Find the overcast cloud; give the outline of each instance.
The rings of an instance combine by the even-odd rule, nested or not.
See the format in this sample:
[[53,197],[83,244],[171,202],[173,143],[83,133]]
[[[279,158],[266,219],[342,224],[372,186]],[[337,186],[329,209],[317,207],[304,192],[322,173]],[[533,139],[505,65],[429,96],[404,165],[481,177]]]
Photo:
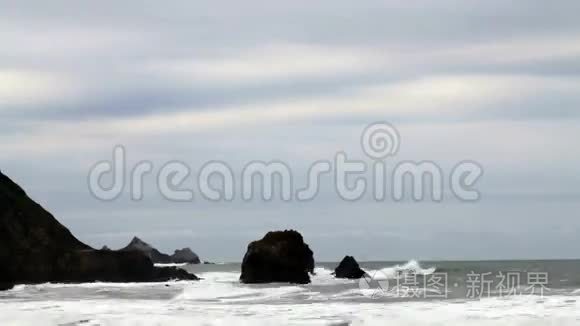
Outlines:
[[[348,253],[364,259],[453,259],[578,257],[580,222],[580,150],[577,144],[580,134],[580,1],[378,1],[331,1],[312,2],[210,1],[122,1],[79,2],[75,1],[0,1],[0,168],[22,185],[81,239],[94,246],[122,247],[135,233],[165,251],[188,245],[210,260],[240,261],[248,241],[258,238],[267,230],[294,227],[303,232],[319,260],[336,260]],[[150,159],[157,169],[170,160],[182,160],[198,170],[206,160],[223,160],[237,168],[252,160],[281,160],[292,166],[296,175],[304,175],[310,162],[331,158],[340,150],[363,159],[358,137],[365,126],[376,121],[390,121],[402,136],[401,149],[395,160],[432,160],[447,168],[464,159],[477,160],[486,170],[478,185],[483,197],[478,203],[463,203],[453,200],[440,203],[342,202],[327,188],[318,199],[308,203],[261,202],[205,203],[199,196],[191,203],[166,202],[150,185],[142,202],[132,202],[126,195],[113,202],[102,202],[91,197],[86,182],[89,169],[98,161],[110,159],[115,145],[125,145],[131,162]]]

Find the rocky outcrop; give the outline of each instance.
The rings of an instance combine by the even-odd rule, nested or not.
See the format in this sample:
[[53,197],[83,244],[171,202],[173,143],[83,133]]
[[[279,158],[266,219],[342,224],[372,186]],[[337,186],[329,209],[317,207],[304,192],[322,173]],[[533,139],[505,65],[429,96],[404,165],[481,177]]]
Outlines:
[[200,259],[197,254],[196,254],[189,248],[185,248],[180,250],[175,250],[174,254],[171,257],[172,262],[175,263],[179,264],[183,263],[194,264],[199,264],[201,263]]
[[240,279],[242,283],[267,283],[278,282],[304,284],[310,283],[310,278],[309,273],[313,273],[314,267],[314,263],[313,252],[304,241],[302,236],[299,232],[292,230],[268,232],[261,240],[255,241],[249,244],[242,265],[242,273]]
[[200,262],[198,255],[193,252],[190,248],[186,248],[179,250],[175,250],[174,254],[171,256],[161,252],[146,242],[142,240],[135,236],[130,243],[125,247],[118,251],[136,251],[141,252],[151,259],[153,263],[160,264],[169,264],[173,263],[180,264],[186,263],[195,264],[199,264]]
[[356,279],[360,279],[367,274],[362,270],[357,262],[354,257],[350,256],[345,256],[338,266],[336,268],[334,272],[335,277],[337,278]]
[[161,252],[142,240],[137,237],[134,237],[129,244],[125,247],[118,251],[135,251],[144,253],[148,257],[150,258],[153,263],[167,264],[172,263],[171,257],[168,255]]
[[3,291],[12,289],[14,286],[14,284],[12,283],[0,283],[0,291]]
[[173,279],[195,280],[196,276],[175,268],[156,268],[148,257],[139,252],[95,250],[77,239],[47,211],[27,196],[24,190],[0,172],[0,287],[7,288],[15,284],[55,282],[71,283],[99,281],[114,282],[136,282],[165,281]]

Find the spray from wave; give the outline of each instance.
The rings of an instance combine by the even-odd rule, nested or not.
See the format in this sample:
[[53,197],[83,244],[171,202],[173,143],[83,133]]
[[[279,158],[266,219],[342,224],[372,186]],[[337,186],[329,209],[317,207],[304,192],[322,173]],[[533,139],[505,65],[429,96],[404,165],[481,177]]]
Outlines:
[[415,260],[411,260],[406,263],[401,265],[397,265],[377,270],[367,271],[367,274],[374,280],[382,280],[397,279],[405,276],[406,275],[423,275],[423,276],[432,274],[436,271],[436,267],[423,268],[420,263]]

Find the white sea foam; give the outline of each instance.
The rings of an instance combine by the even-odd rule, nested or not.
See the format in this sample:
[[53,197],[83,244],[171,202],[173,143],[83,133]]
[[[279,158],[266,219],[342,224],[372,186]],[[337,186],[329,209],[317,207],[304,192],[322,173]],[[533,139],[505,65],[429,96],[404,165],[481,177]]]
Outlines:
[[352,283],[353,281],[352,280],[342,279],[338,279],[334,277],[333,272],[334,271],[330,270],[320,267],[316,267],[314,271],[316,273],[310,277],[313,284],[325,285],[334,284],[341,284]]
[[309,295],[309,291],[305,288],[297,285],[281,284],[253,285],[241,284],[239,281],[239,273],[227,272],[209,272],[200,274],[204,281],[189,283],[184,287],[182,293],[175,297],[173,301],[191,301],[214,302],[230,303],[239,302],[267,302],[272,299],[277,300],[281,300],[286,297],[298,294],[303,295]]
[[68,288],[91,289],[114,288],[148,288],[163,287],[167,284],[178,285],[182,285],[189,284],[189,281],[170,281],[162,283],[156,282],[134,283],[113,283],[109,282],[77,283],[43,283],[41,284],[17,285],[12,289],[6,292],[23,291],[29,289],[35,289],[39,290],[46,289],[57,289]]
[[188,265],[187,263],[157,263],[153,265],[157,267],[182,267]]
[[397,265],[390,267],[385,268],[378,270],[372,270],[366,272],[375,280],[381,280],[394,279],[406,273],[410,273],[420,275],[428,275],[432,274],[436,271],[435,267],[426,268],[422,268],[420,264],[416,260],[412,260],[402,265]]
[[276,303],[268,305],[199,303],[157,301],[153,300],[96,300],[74,301],[19,302],[4,302],[0,306],[0,324],[11,326],[39,325],[40,320],[42,325],[125,325],[130,326],[169,325],[173,326],[186,325],[381,325],[389,324],[396,325],[498,325],[577,325],[577,321],[580,317],[580,305],[578,301],[568,296],[554,296],[540,300],[534,297],[489,298],[478,301],[458,302],[411,302],[380,305],[371,303],[365,304],[331,303],[297,304],[282,304]]

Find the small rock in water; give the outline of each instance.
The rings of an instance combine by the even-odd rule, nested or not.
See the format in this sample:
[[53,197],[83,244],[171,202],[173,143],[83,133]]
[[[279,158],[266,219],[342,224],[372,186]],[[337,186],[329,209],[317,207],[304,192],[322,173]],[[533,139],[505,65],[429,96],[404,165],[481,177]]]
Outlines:
[[350,256],[345,256],[338,266],[336,268],[334,273],[336,278],[359,279],[363,277],[367,273],[362,270],[357,262],[354,257]]

